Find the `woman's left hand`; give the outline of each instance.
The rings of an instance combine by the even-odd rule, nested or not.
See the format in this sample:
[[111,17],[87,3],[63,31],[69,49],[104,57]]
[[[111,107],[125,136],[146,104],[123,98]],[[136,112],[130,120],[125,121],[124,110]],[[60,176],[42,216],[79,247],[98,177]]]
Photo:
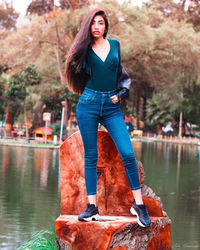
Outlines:
[[119,101],[119,97],[118,99],[117,95],[114,95],[109,98],[111,99],[113,103],[118,103]]

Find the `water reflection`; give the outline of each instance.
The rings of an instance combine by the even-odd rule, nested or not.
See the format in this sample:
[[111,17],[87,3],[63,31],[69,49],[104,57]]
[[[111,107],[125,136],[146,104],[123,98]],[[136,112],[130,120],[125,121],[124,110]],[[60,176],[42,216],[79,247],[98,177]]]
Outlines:
[[[161,199],[164,205],[164,209],[168,214],[172,221],[172,243],[173,249],[200,249],[200,203],[200,163],[199,158],[200,150],[198,146],[192,145],[168,143],[155,142],[153,143],[142,143],[142,153],[140,153],[140,159],[143,163],[145,170],[145,183],[151,187]],[[135,152],[137,149],[135,141],[133,145]]]
[[10,151],[8,147],[4,147],[3,150],[3,157],[4,155],[3,160],[3,165],[2,163],[3,169],[3,181],[4,181],[6,180],[9,169],[10,163]]
[[[59,187],[59,172],[58,165],[59,163],[58,150],[52,150],[37,148],[29,148],[0,146],[0,240],[0,249],[5,250],[10,250],[15,249],[33,234],[54,224],[55,218],[60,214]],[[155,142],[153,143],[136,141],[133,144],[134,151],[137,159],[143,162],[146,177],[144,182],[151,187],[161,199],[165,209],[172,221],[172,241],[173,249],[200,249],[200,222],[200,147],[193,145],[183,145],[179,144]]]
[[41,189],[47,186],[48,174],[48,172],[50,164],[51,157],[52,151],[42,151],[40,152],[34,152],[34,164],[35,170],[40,176],[40,187]]
[[15,249],[31,236],[35,232],[48,228],[53,224],[60,211],[60,206],[58,184],[58,150],[51,150],[47,149],[14,147],[6,146],[1,146],[0,149],[0,200],[0,249]]
[[179,186],[179,182],[180,172],[180,168],[181,164],[180,166],[181,162],[181,149],[182,145],[180,143],[178,146],[178,151],[177,155],[178,153],[177,160],[177,179],[176,177],[177,185],[177,191],[178,193]]
[[200,161],[200,146],[198,146],[198,154],[197,155],[199,163]]

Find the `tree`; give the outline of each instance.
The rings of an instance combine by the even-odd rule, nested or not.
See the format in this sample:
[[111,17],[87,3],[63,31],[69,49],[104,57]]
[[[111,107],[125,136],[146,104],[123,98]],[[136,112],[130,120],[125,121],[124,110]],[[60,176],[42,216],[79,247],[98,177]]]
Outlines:
[[0,119],[1,121],[5,113],[5,105],[6,99],[4,93],[6,82],[7,82],[6,79],[0,76],[0,117],[1,117]]
[[23,101],[25,126],[26,128],[26,137],[28,140],[28,128],[27,121],[26,102],[26,98],[28,94],[27,91],[27,87],[35,85],[39,85],[41,81],[41,77],[40,73],[38,73],[35,67],[36,66],[31,65],[26,68],[17,74],[12,75],[8,83],[8,86],[6,92],[6,96],[8,97],[7,112],[6,122],[12,122],[8,112],[11,100],[18,100],[16,99]]
[[0,120],[4,121],[5,110],[6,106],[5,104],[7,100],[6,101],[5,91],[5,87],[7,83],[7,79],[2,75],[4,74],[8,71],[8,67],[7,64],[6,64],[2,61],[4,60],[0,61]]
[[172,0],[149,0],[146,4],[146,6],[151,7],[162,12],[165,17],[170,17],[179,21],[184,20],[189,23],[193,24],[195,30],[198,31],[200,30],[200,0],[188,0],[190,1],[184,0],[180,0],[176,2]]
[[9,68],[7,64],[3,62],[0,61],[0,75],[2,75],[2,74],[7,72]]
[[8,3],[4,0],[3,0],[1,4],[0,5],[0,39],[4,39],[10,30],[15,29],[16,21],[19,15],[14,9],[12,5],[12,3]]
[[16,21],[19,15],[15,10],[12,5],[12,3],[8,3],[4,0],[3,0],[1,4],[0,5],[0,29],[2,30],[6,29],[9,30],[15,28]]
[[55,9],[69,9],[73,10],[89,5],[89,1],[87,0],[78,0],[80,1],[74,0],[59,0],[59,2],[58,6],[55,5],[54,0],[47,0],[49,1],[43,0],[32,0],[28,7],[27,8],[27,14],[29,15],[33,14],[37,14],[40,16],[45,15],[43,14],[49,13]]
[[54,0],[32,0],[30,4],[28,5],[26,13],[30,15],[31,14],[39,14],[37,15],[41,16],[52,11],[54,8]]
[[176,2],[172,0],[150,0],[144,4],[148,7],[150,7],[159,11],[162,12],[162,13],[165,17],[169,17],[174,18],[180,21],[181,19],[182,21],[185,17],[186,12],[185,9],[186,2],[185,0],[181,0],[177,2]]
[[187,21],[193,24],[195,28],[196,31],[200,31],[200,0],[191,0],[188,2],[187,11]]
[[200,117],[199,113],[200,109],[200,101],[199,103],[200,97],[200,84],[198,85],[194,84],[193,88],[188,88],[184,89],[184,97],[182,102],[183,110],[183,117],[185,117],[186,121],[188,121],[199,126],[200,128]]
[[147,122],[146,126],[155,129],[159,123],[161,126],[165,125],[170,121],[173,123],[176,128],[178,128],[178,117],[179,117],[178,113],[181,109],[182,101],[179,97],[179,93],[177,93],[176,89],[170,88],[166,86],[162,89],[159,89],[159,92],[155,93],[154,93],[152,98],[148,100],[146,110],[147,108],[147,118],[146,122]]
[[[62,86],[62,85],[66,87],[66,83],[64,81],[64,75],[65,57],[67,53],[67,49],[70,45],[70,42],[73,38],[73,29],[77,29],[77,25],[80,21],[73,22],[70,18],[70,13],[66,11],[62,13],[60,10],[56,10],[44,17],[34,17],[31,22],[31,24],[20,27],[15,31],[10,34],[1,44],[0,49],[0,53],[4,54],[11,68],[20,71],[21,68],[25,68],[27,64],[33,63],[39,68],[43,75],[42,83],[40,87],[40,92],[37,91],[38,95],[43,94],[48,89],[55,85],[58,86]],[[23,47],[23,51],[18,45],[19,44]],[[12,50],[8,49],[11,45]],[[40,101],[37,105],[41,106]],[[65,22],[62,20],[66,20]],[[67,20],[71,20],[69,22]]]
[[[128,103],[124,108],[129,107],[137,113],[137,117],[145,121],[148,111],[145,106],[152,97],[154,102],[156,96],[160,92],[167,95],[162,101],[162,95],[159,96],[161,102],[166,102],[167,98],[173,100],[174,104],[172,110],[176,109],[175,113],[177,119],[177,113],[182,111],[183,117],[187,114],[184,110],[185,106],[181,104],[176,106],[175,101],[180,99],[183,92],[183,100],[190,97],[186,95],[185,89],[190,90],[199,84],[199,35],[194,30],[192,25],[180,20],[178,21],[170,16],[166,17],[163,13],[152,8],[146,8],[145,6],[141,9],[130,6],[127,2],[121,5],[114,1],[105,1],[99,3],[99,7],[104,9],[108,15],[110,24],[109,33],[109,37],[114,38],[119,40],[121,44],[122,63],[132,78],[132,86]],[[60,102],[61,98],[57,96],[64,93],[63,98],[68,102],[68,116],[75,105],[77,97],[73,96],[71,92],[66,89],[66,83],[64,79],[64,72],[66,55],[71,44],[80,27],[83,18],[88,12],[88,6],[71,10],[71,8],[62,10],[56,9],[42,16],[32,16],[30,22],[18,28],[18,30],[11,32],[5,39],[0,42],[0,52],[7,60],[9,67],[19,72],[28,65],[33,64],[39,69],[42,75],[42,81],[36,88],[32,87],[37,94],[37,100],[34,107],[39,113],[51,106],[51,102]],[[59,117],[61,112],[60,103],[54,111],[55,117]],[[177,96],[173,98],[169,96],[172,91],[177,92]],[[165,108],[163,104],[162,112]]]
[[78,0],[80,1],[74,0],[59,0],[60,8],[63,9],[69,9],[67,8],[75,9],[88,5],[89,5],[89,1],[87,0]]

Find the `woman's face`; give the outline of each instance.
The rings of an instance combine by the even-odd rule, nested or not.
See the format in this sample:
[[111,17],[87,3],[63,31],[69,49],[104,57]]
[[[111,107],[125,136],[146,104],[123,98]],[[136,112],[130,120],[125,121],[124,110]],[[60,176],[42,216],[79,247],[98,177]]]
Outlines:
[[96,15],[98,16],[95,16],[92,22],[91,29],[91,33],[94,38],[99,38],[103,36],[105,31],[105,23],[104,18],[100,15]]

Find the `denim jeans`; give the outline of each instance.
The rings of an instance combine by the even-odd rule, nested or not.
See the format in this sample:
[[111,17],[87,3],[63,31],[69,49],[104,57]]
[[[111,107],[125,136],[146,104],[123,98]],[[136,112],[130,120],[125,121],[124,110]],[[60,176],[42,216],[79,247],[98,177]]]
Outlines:
[[76,112],[77,120],[80,131],[82,138],[84,149],[85,171],[85,178],[87,195],[96,195],[97,176],[97,172],[96,170],[98,157],[97,146],[97,136],[98,124],[101,123],[107,130],[114,142],[116,146],[124,165],[127,178],[130,186],[132,190],[140,189],[140,184],[138,170],[129,135],[122,115],[119,102],[116,104],[111,101],[110,97],[116,94],[116,91],[101,92],[86,88],[85,89],[78,102]]

